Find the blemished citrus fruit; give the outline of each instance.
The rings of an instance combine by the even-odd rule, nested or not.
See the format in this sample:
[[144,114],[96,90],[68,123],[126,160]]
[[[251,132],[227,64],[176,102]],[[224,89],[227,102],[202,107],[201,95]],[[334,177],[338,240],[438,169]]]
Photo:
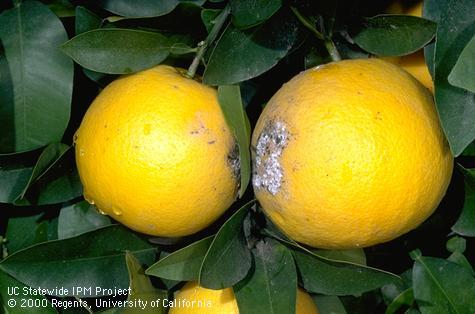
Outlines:
[[292,239],[314,247],[333,249],[365,247],[391,240],[417,227],[435,210],[445,193],[450,180],[453,166],[453,157],[440,126],[432,95],[415,79],[399,67],[378,59],[361,59],[329,63],[300,73],[283,86],[271,99],[258,120],[252,139],[253,168],[253,185],[256,196],[265,212],[278,227]]
[[[433,93],[434,91],[434,86],[433,81],[426,64],[423,49],[405,56],[399,57],[391,57],[383,58],[385,60],[398,65],[402,67],[417,79],[427,88]],[[388,9],[388,13],[397,14],[402,14],[420,17],[422,16],[422,2],[417,3],[414,5],[405,8],[398,2],[395,3],[400,5],[394,5]]]
[[[195,282],[188,282],[184,287],[175,294],[175,299],[177,306],[171,308],[168,314],[184,314],[188,313],[193,314],[238,314],[239,312],[237,301],[232,288],[228,288],[220,290],[207,289],[200,286]],[[296,314],[319,314],[316,306],[309,294],[302,289],[298,287],[296,298]]]
[[181,70],[168,66],[159,66],[134,74],[120,77],[105,88],[89,107],[75,136],[75,145],[77,165],[84,190],[84,198],[97,206],[99,210],[134,230],[154,236],[172,237],[189,235],[206,227],[218,218],[233,202],[237,194],[239,170],[238,152],[232,132],[228,126],[218,103],[216,90],[182,75]]

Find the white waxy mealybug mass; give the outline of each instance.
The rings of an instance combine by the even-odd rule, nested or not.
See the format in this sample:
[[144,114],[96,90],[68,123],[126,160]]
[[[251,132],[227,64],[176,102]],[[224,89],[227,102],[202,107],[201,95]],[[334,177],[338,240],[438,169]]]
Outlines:
[[280,159],[283,151],[287,144],[289,139],[289,133],[285,123],[278,121],[269,121],[263,129],[257,141],[255,149],[255,156],[252,181],[254,188],[261,189],[265,189],[273,195],[277,194],[281,187],[283,180],[283,170],[280,163]]

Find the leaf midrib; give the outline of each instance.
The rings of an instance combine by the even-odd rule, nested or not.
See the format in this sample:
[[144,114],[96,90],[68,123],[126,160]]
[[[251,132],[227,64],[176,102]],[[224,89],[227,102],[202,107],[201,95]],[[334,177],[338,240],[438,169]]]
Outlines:
[[263,267],[264,273],[266,280],[265,279],[266,288],[266,292],[268,296],[269,304],[271,312],[271,314],[274,314],[275,312],[273,306],[272,297],[270,291],[270,284],[269,286],[270,278],[269,273],[264,259],[260,252],[259,253],[259,257],[261,260]]
[[[234,242],[236,238],[235,236],[229,241],[228,242],[223,250],[221,250],[221,254],[218,255],[214,262],[210,265],[212,266],[207,268],[211,270],[212,273],[213,272],[217,269],[216,266],[217,265],[218,265],[224,255],[227,254],[227,253],[234,243]],[[208,273],[211,272],[209,271],[205,271]],[[205,261],[206,259],[207,255],[206,257],[205,255]],[[202,264],[205,265],[205,264],[206,263]]]
[[417,259],[421,264],[429,275],[431,279],[435,282],[436,285],[447,299],[450,305],[455,312],[455,313],[459,313],[453,302],[446,293],[442,286],[437,279],[432,273],[427,265],[423,262],[422,258],[418,257]]
[[[57,264],[59,263],[64,264],[64,261],[75,263],[81,261],[91,261],[100,259],[113,258],[119,257],[121,256],[125,256],[125,251],[122,251],[124,252],[108,255],[96,256],[92,257],[80,258],[76,258],[68,260],[67,259],[49,260],[46,262],[49,264]],[[16,262],[14,261],[10,263],[17,264],[28,264],[32,265],[37,264],[42,264],[45,262],[24,261]],[[130,251],[130,252],[138,254],[145,252],[150,251],[156,250],[156,248],[146,248],[148,249],[134,250]],[[0,269],[6,270],[4,264],[6,263],[8,266],[8,260],[10,259],[5,259],[4,261],[0,263]]]

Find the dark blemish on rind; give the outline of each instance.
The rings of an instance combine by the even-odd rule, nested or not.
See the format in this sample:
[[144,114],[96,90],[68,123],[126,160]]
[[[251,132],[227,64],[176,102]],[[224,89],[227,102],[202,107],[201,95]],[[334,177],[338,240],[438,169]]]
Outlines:
[[207,128],[205,126],[201,120],[199,123],[199,126],[194,128],[191,132],[190,130],[190,134],[195,135],[203,133],[210,133],[210,130]]
[[378,120],[382,120],[381,114],[382,113],[378,111],[375,116],[375,119]]
[[180,89],[179,86],[175,85],[173,85],[173,88],[179,90]]
[[278,193],[284,181],[283,176],[283,170],[280,163],[280,159],[284,148],[286,147],[290,137],[290,134],[285,123],[271,120],[267,122],[267,123],[260,134],[255,147],[253,147],[254,156],[253,171],[253,186],[258,189],[265,189],[273,195]]
[[208,141],[207,143],[209,144],[213,144],[217,141],[215,140],[211,140],[213,141]]
[[107,128],[107,124],[104,124],[104,128]]
[[239,182],[240,182],[240,160],[239,147],[237,143],[238,142],[235,142],[231,150],[227,156],[227,162],[230,167],[231,168],[233,177]]

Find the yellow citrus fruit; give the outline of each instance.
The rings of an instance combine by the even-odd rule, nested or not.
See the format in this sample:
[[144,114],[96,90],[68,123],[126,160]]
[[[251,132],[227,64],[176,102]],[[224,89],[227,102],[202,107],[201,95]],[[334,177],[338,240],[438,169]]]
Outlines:
[[[426,64],[424,54],[422,49],[416,52],[405,56],[399,57],[387,57],[382,59],[398,65],[402,67],[417,79],[427,88],[433,93],[434,91],[434,85],[430,74]],[[403,14],[420,17],[422,16],[422,2],[417,3],[407,8],[403,7],[400,2],[396,2],[388,9],[388,13],[397,14]]]
[[391,240],[417,227],[434,211],[444,194],[451,178],[453,158],[439,123],[432,96],[419,82],[399,67],[378,59],[360,59],[330,63],[302,72],[287,83],[271,98],[260,117],[253,134],[252,147],[254,165],[253,185],[256,196],[264,210],[274,223],[293,239],[314,247],[333,249],[364,247]]
[[[171,308],[168,314],[184,314],[188,313],[193,314],[238,314],[239,312],[238,305],[232,288],[228,288],[220,290],[214,290],[201,287],[195,282],[188,282],[182,289],[175,294],[175,301],[177,306]],[[298,287],[296,298],[296,314],[319,314],[316,306],[309,294],[302,289]]]
[[105,88],[90,106],[75,136],[76,160],[86,199],[97,206],[99,210],[134,230],[156,236],[182,236],[194,233],[208,226],[224,212],[235,199],[238,187],[239,161],[235,140],[219,106],[216,90],[183,76],[181,70],[168,66],[159,66],[134,74],[120,77]]
[[389,5],[385,11],[390,14],[402,14],[414,16],[421,17],[422,15],[423,4],[422,1],[414,3],[415,2],[411,2],[407,4],[402,1],[394,1]]
[[428,89],[433,93],[434,91],[434,85],[430,74],[428,68],[426,64],[423,49],[416,52],[405,56],[400,57],[396,64],[397,64],[403,68],[412,75]]

